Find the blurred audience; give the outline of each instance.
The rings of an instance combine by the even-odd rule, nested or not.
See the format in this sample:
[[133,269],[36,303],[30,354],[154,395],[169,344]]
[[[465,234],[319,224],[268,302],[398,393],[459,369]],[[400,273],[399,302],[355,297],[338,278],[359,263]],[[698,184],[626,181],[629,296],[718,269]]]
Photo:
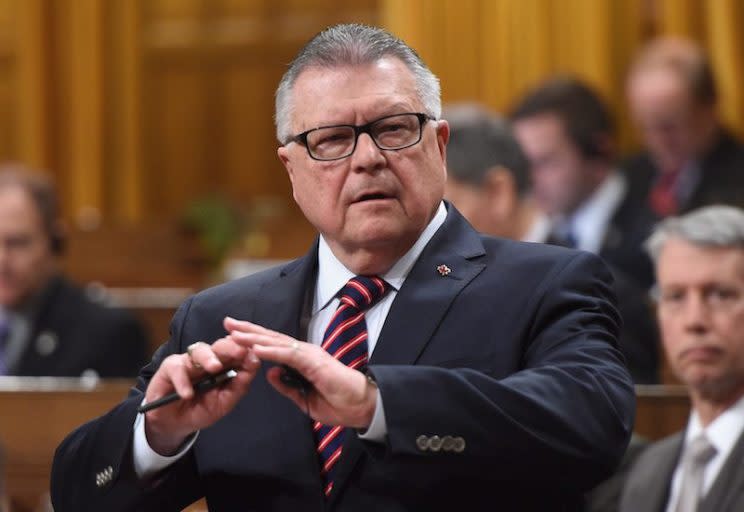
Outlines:
[[141,325],[127,312],[94,302],[84,291],[71,283],[61,273],[58,260],[63,252],[65,239],[59,215],[58,201],[51,183],[42,176],[18,167],[0,167],[0,375],[35,376],[69,376],[96,375],[102,377],[118,377],[135,376],[148,357],[148,343]]
[[608,108],[592,89],[577,79],[566,77],[551,79],[539,85],[518,102],[511,114],[515,135],[530,162],[531,170],[532,193],[537,205],[551,218],[552,238],[566,245],[598,254],[629,280],[645,290],[653,284],[653,273],[650,261],[641,248],[655,219],[624,175],[617,170],[615,163],[614,123]]
[[693,405],[686,430],[654,444],[643,453],[631,471],[623,493],[621,508],[622,512],[744,511],[744,467],[741,462],[744,457],[744,298],[744,210],[726,206],[710,206],[689,213],[681,217],[672,217],[660,224],[647,244],[656,264],[659,294],[658,315],[664,347],[671,369],[688,388]]
[[627,82],[627,97],[630,110],[641,135],[645,150],[632,158],[624,165],[631,180],[637,181],[653,210],[661,217],[716,203],[744,206],[744,148],[722,124],[717,112],[718,95],[710,62],[704,52],[691,41],[665,38],[653,41],[640,52],[631,67]]
[[[492,235],[537,242],[548,242],[550,227],[546,217],[536,208],[529,193],[529,163],[507,122],[490,112],[484,107],[472,104],[446,106],[443,116],[450,123],[450,140],[447,147],[447,162],[448,176],[445,195],[479,231]],[[620,336],[620,346],[624,353],[631,374],[637,383],[653,383],[658,381],[657,333],[650,307],[646,303],[646,293],[621,273],[616,271],[615,289],[624,323]]]

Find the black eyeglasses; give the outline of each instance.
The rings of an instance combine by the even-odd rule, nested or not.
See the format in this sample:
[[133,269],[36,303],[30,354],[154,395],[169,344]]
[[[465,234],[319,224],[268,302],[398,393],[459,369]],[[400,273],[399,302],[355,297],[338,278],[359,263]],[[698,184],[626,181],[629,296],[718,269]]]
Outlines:
[[424,123],[435,118],[423,113],[402,113],[383,117],[363,125],[334,125],[315,128],[304,132],[290,138],[286,143],[296,142],[305,146],[311,158],[321,161],[329,161],[341,159],[350,156],[355,150],[359,134],[366,133],[371,137],[377,147],[382,150],[400,150],[414,145],[421,141]]

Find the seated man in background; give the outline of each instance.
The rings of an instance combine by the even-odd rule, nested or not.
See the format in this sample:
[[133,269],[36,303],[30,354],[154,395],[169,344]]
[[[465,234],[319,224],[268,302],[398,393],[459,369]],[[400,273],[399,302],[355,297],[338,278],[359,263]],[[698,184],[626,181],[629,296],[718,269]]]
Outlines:
[[663,343],[670,366],[678,378],[688,387],[692,403],[692,410],[686,430],[652,445],[644,452],[632,469],[624,490],[621,506],[622,512],[732,512],[744,510],[744,353],[744,211],[729,206],[710,206],[664,221],[649,239],[648,247],[656,263],[659,296],[658,313]]
[[717,111],[718,95],[711,65],[703,50],[692,42],[679,39],[660,39],[652,42],[640,52],[632,66],[627,81],[627,99],[631,113],[638,127],[645,150],[627,161],[624,166],[629,178],[642,193],[643,197],[658,216],[664,217],[711,204],[729,204],[744,208],[744,147],[722,124]]
[[[450,139],[447,149],[447,174],[446,195],[476,229],[486,234],[533,242],[551,243],[549,221],[535,206],[529,193],[529,163],[507,122],[476,103],[447,106],[443,112],[450,126]],[[619,342],[632,376],[637,383],[654,383],[658,381],[657,329],[644,291],[621,273],[617,273],[614,284],[619,309],[624,321],[621,328]]]
[[[556,79],[543,84],[524,99],[514,111],[514,136],[502,122],[487,118],[487,114],[457,110],[452,120],[453,134],[448,150],[448,169],[455,186],[450,188],[454,203],[459,206],[458,199],[473,202],[474,191],[467,197],[460,191],[462,182],[470,182],[470,189],[479,187],[482,200],[502,201],[489,207],[479,206],[479,217],[501,218],[514,229],[516,222],[501,212],[505,211],[534,211],[537,205],[549,215],[551,227],[545,228],[534,224],[530,240],[573,246],[599,254],[609,263],[615,277],[614,286],[624,323],[619,340],[636,383],[658,383],[658,334],[645,291],[652,279],[646,276],[647,257],[641,253],[642,241],[650,229],[650,218],[638,213],[627,189],[625,178],[613,169],[610,146],[611,124],[609,114],[599,99],[589,88],[574,80]],[[497,199],[491,191],[500,183],[521,184],[521,193],[508,193],[518,188],[501,186],[502,193]],[[487,222],[476,219],[489,234],[502,234],[489,229],[496,221]],[[530,197],[525,192],[531,177],[533,193]],[[530,213],[533,218],[540,218],[538,214]]]
[[653,273],[650,261],[641,248],[655,219],[629,181],[615,166],[614,137],[614,122],[606,105],[590,87],[575,78],[553,78],[539,85],[518,102],[511,114],[514,133],[530,163],[532,193],[537,205],[549,216],[553,225],[552,238],[565,245],[598,254],[613,266],[613,273],[623,273],[646,291],[653,283]]
[[107,307],[91,300],[83,290],[73,285],[61,275],[58,259],[64,248],[64,237],[56,195],[51,183],[44,177],[16,167],[2,167],[0,171],[0,375],[31,376],[69,376],[94,375],[102,377],[134,377],[147,358],[148,342],[141,326],[128,312]]

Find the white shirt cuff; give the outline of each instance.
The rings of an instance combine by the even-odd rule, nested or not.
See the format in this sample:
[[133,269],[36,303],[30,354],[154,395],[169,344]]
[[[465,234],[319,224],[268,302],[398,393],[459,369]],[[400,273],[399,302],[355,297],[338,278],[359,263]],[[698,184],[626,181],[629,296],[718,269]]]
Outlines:
[[384,443],[387,436],[387,426],[381,394],[378,388],[377,393],[377,399],[375,409],[371,423],[367,430],[364,433],[358,432],[359,438],[363,440]]
[[[145,413],[138,413],[134,423],[133,451],[134,467],[136,475],[141,479],[145,479],[166,468],[178,461],[190,450],[198,436],[198,431],[193,434],[184,444],[183,448],[179,452],[172,456],[163,456],[154,451],[150,446],[147,440],[145,430]],[[144,406],[145,401],[141,402]]]

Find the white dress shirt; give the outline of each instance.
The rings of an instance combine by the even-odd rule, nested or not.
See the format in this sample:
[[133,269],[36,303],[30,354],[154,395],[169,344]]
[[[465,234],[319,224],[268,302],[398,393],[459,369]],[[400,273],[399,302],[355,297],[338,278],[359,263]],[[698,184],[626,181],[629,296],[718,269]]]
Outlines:
[[612,172],[594,192],[570,217],[557,221],[556,225],[563,225],[564,229],[570,230],[576,241],[576,248],[598,254],[602,246],[611,218],[624,198],[627,188],[626,178],[618,172]]
[[[349,279],[356,275],[345,267],[332,252],[326,241],[321,235],[318,252],[318,274],[307,338],[308,342],[321,345],[326,328],[337,308],[339,301],[337,295]],[[391,287],[390,291],[376,304],[364,313],[368,334],[368,351],[372,354],[383,325],[394,300],[411,269],[430,240],[445,221],[447,213],[444,203],[440,203],[435,215],[415,243],[404,256],[399,259],[388,272],[381,276]],[[160,455],[152,449],[147,441],[144,426],[144,414],[138,414],[135,420],[134,429],[133,452],[135,473],[141,478],[148,477],[174,463],[187,453],[199,435],[197,431],[177,454],[168,457]],[[383,442],[387,434],[387,429],[381,396],[378,389],[376,405],[372,421],[366,432],[359,434],[362,439]]]
[[[705,496],[711,488],[737,441],[744,430],[744,396],[732,406],[725,411],[705,428],[702,427],[699,416],[694,410],[691,414],[683,444],[683,451],[680,458],[680,463],[685,451],[693,440],[703,433],[715,448],[716,453],[705,466],[701,496]],[[670,496],[666,509],[667,512],[674,512],[679,497],[682,478],[682,467],[679,463],[673,474]]]

